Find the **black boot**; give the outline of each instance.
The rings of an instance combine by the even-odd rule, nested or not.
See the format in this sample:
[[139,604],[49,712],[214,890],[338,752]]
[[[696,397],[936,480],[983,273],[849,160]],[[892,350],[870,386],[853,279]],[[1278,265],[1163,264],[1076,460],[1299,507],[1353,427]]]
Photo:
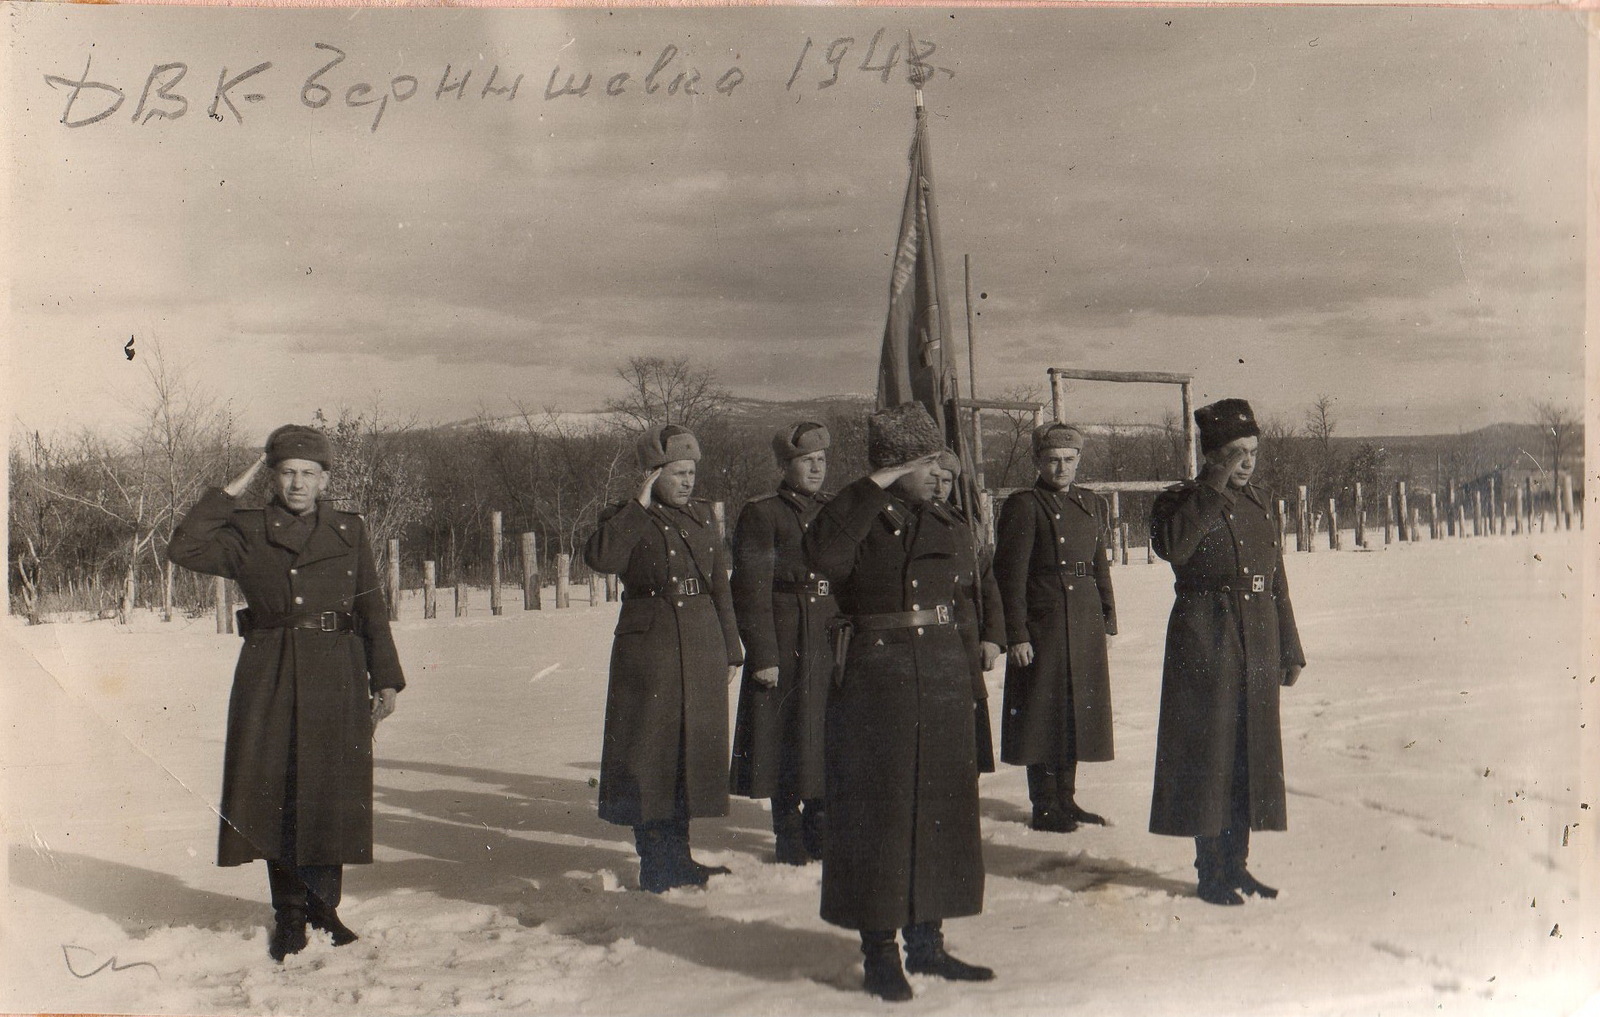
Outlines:
[[1207,903],[1223,906],[1237,906],[1243,904],[1243,898],[1235,891],[1221,837],[1196,836],[1196,858],[1195,865],[1198,875],[1197,896]]
[[1060,807],[1061,814],[1070,822],[1076,825],[1084,824],[1105,826],[1109,825],[1104,816],[1082,809],[1073,799],[1069,798],[1064,801]]
[[1033,807],[1031,829],[1045,832],[1068,833],[1077,829],[1079,823],[1061,810],[1056,771],[1046,764],[1031,764],[1026,767],[1030,797]]
[[634,826],[636,845],[640,860],[639,883],[641,890],[659,894],[679,884],[672,879],[674,874],[666,824],[659,822],[650,822]]
[[1276,898],[1279,894],[1278,889],[1262,883],[1254,877],[1241,865],[1234,873],[1232,879],[1233,886],[1244,894],[1257,896],[1267,899]]
[[673,886],[705,886],[712,875],[728,874],[732,871],[726,866],[709,866],[698,862],[691,856],[688,820],[676,820],[669,826],[668,842],[674,881]]
[[1232,827],[1224,832],[1221,839],[1228,880],[1232,886],[1247,895],[1259,896],[1264,899],[1272,899],[1278,896],[1278,890],[1260,882],[1249,873],[1246,866],[1249,848],[1248,815],[1235,815]]
[[899,947],[894,932],[863,932],[861,934],[864,971],[863,989],[868,993],[891,1002],[907,1001],[913,998],[913,992],[902,967]]
[[994,971],[987,967],[965,963],[945,951],[941,923],[935,921],[915,924],[903,930],[906,943],[906,969],[909,973],[932,975],[954,981],[988,981],[994,979]]
[[810,858],[820,861],[823,857],[826,840],[826,815],[824,799],[804,800],[802,837],[805,849]]
[[275,913],[275,924],[269,940],[269,954],[274,961],[282,963],[286,956],[300,952],[307,946],[306,921],[306,913],[304,909],[293,906],[277,909]]
[[318,930],[328,932],[335,947],[346,945],[356,941],[359,937],[355,932],[342,923],[336,908],[329,907],[317,901],[312,901],[307,916],[311,927]]
[[776,861],[781,864],[800,866],[811,860],[804,843],[802,818],[796,800],[775,797],[772,801],[773,812],[772,821],[776,843]]

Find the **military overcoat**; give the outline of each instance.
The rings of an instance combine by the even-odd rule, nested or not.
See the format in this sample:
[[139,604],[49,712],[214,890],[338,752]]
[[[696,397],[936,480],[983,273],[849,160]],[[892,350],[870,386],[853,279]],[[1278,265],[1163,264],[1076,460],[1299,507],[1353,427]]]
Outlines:
[[1031,643],[1035,659],[1027,667],[1008,661],[1003,702],[1002,760],[1017,765],[1057,763],[1064,760],[1103,761],[1114,757],[1107,636],[1118,630],[1109,558],[1109,507],[1100,495],[1075,485],[1060,493],[1041,483],[1011,495],[1003,505],[997,532],[994,571],[1002,600],[1009,644]]
[[1279,528],[1269,507],[1271,499],[1253,486],[1217,489],[1194,480],[1160,494],[1152,507],[1152,539],[1155,552],[1173,565],[1176,593],[1166,639],[1150,830],[1154,833],[1185,836],[1216,836],[1228,825],[1237,724],[1245,723],[1248,757],[1250,826],[1257,831],[1287,828],[1278,696],[1285,667],[1305,664],[1283,568]]
[[[695,498],[680,509],[655,502],[648,510],[632,499],[604,511],[585,548],[585,561],[596,571],[618,574],[624,592],[614,637],[606,704],[599,793],[599,817],[624,826],[677,818],[726,815],[728,807],[727,762],[729,757],[727,667],[743,661],[729,589],[726,559],[709,502]],[[688,816],[681,814],[675,798],[681,757]]]
[[[982,658],[981,642],[989,642],[1004,650],[1007,638],[1000,594],[992,569],[993,553],[991,548],[980,548],[978,554],[978,570],[975,578],[964,573],[958,576],[956,610],[964,640],[968,646],[973,690],[977,766],[980,773],[990,773],[996,770],[988,692]],[[941,502],[936,510],[955,519],[954,510]]]
[[[826,723],[828,833],[823,860],[821,916],[831,923],[852,929],[891,930],[913,923],[978,913],[982,907],[984,881],[975,754],[971,646],[956,624],[856,632],[849,646],[841,683],[831,688]],[[976,570],[971,534],[960,521],[927,503],[914,508],[865,477],[844,488],[808,528],[804,547],[816,571],[830,579],[842,613],[857,616],[946,608],[952,610],[962,576],[969,583]]]
[[[805,530],[829,498],[827,494],[806,495],[784,487],[748,502],[740,514],[733,542],[732,597],[746,656],[736,717],[730,783],[732,793],[754,798],[771,798],[783,793],[814,800],[824,797],[824,717],[832,662],[827,629],[837,612],[833,596],[817,587],[819,576],[806,562],[801,545]],[[770,688],[753,680],[753,673],[771,667],[778,668],[778,685]]]
[[276,502],[265,508],[241,508],[222,490],[208,490],[176,528],[167,551],[172,563],[199,572],[236,580],[255,616],[348,611],[356,618],[354,633],[291,628],[255,628],[247,633],[234,674],[225,745],[218,864],[231,865],[281,857],[286,775],[291,752],[297,761],[295,862],[300,865],[363,863],[372,861],[372,750],[371,693],[383,688],[403,689],[405,683],[364,522],[359,515],[320,505],[310,530],[294,527],[295,518]]

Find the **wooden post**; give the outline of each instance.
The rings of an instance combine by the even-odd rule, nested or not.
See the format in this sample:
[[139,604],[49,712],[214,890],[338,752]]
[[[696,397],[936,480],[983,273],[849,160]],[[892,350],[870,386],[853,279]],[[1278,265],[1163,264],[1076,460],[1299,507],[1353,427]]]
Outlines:
[[1400,480],[1397,485],[1397,499],[1398,511],[1396,519],[1397,537],[1402,542],[1408,542],[1411,538],[1409,523],[1410,517],[1406,482]]
[[1329,550],[1341,550],[1341,541],[1339,531],[1339,521],[1336,500],[1333,496],[1328,499],[1329,543]]
[[1307,551],[1309,543],[1309,531],[1308,527],[1309,519],[1308,489],[1306,485],[1300,485],[1298,489],[1297,512],[1296,518],[1297,526],[1297,532],[1296,551]]
[[1354,489],[1355,505],[1354,527],[1356,548],[1366,548],[1364,499],[1362,484],[1357,482]]
[[1147,537],[1145,544],[1146,550],[1146,564],[1154,564],[1156,560],[1156,556],[1153,547],[1153,541]]
[[619,596],[619,584],[618,577],[614,574],[607,574],[605,577],[605,597],[607,602],[614,602],[618,600]]
[[1515,489],[1515,518],[1512,532],[1516,535],[1520,535],[1524,532],[1523,521],[1524,504],[1523,489],[1519,484]]
[[1458,539],[1466,537],[1466,512],[1464,504],[1458,503],[1455,508],[1455,533]]
[[1056,421],[1065,421],[1065,379],[1055,371],[1052,367],[1048,372],[1051,390],[1052,419]]
[[1560,475],[1561,503],[1561,511],[1565,529],[1570,531],[1573,527],[1574,503],[1574,494],[1572,478],[1570,473]]
[[213,579],[213,594],[214,598],[216,630],[218,634],[228,634],[232,632],[232,614],[227,603],[227,580],[219,576]]
[[1473,494],[1472,523],[1473,537],[1482,537],[1482,494],[1481,489],[1474,489]]
[[1393,529],[1394,501],[1393,494],[1385,492],[1383,521],[1384,527],[1384,545],[1390,545],[1393,540]]
[[491,511],[491,556],[490,603],[492,615],[499,616],[503,614],[503,606],[501,590],[501,562],[503,555],[503,518],[501,510]]
[[1197,477],[1199,473],[1198,457],[1199,453],[1196,438],[1196,425],[1193,416],[1193,385],[1189,380],[1181,384],[1181,408],[1185,439],[1184,445],[1185,465],[1187,472],[1187,478]]
[[436,562],[426,559],[423,563],[423,598],[424,620],[437,619]]
[[1522,487],[1524,496],[1525,514],[1523,528],[1523,533],[1531,535],[1533,526],[1534,499],[1531,478],[1526,479]]
[[974,474],[977,487],[980,491],[986,489],[986,480],[984,464],[985,458],[982,427],[982,411],[976,408],[971,411],[971,421],[973,440],[972,450]]
[[1407,533],[1409,542],[1418,542],[1422,539],[1419,530],[1420,506],[1413,501],[1409,506],[1407,521]]
[[1129,564],[1129,534],[1130,528],[1127,520],[1120,523],[1118,531],[1118,536],[1120,547],[1120,555],[1121,563],[1125,566]]
[[1314,553],[1315,549],[1315,536],[1320,525],[1321,517],[1321,512],[1313,512],[1309,518],[1305,551],[1309,553]]
[[718,500],[713,503],[713,514],[719,539],[726,542],[727,536],[726,513],[726,506],[724,501]]
[[590,570],[588,577],[588,592],[589,598],[588,602],[590,607],[596,606],[599,600],[599,586],[597,574]]
[[1043,407],[1039,406],[1034,409],[1033,413],[1034,429],[1042,426],[1044,422]]
[[520,536],[520,549],[524,610],[542,609],[536,534],[524,531]]
[[161,615],[161,621],[168,623],[172,622],[173,580],[173,565],[170,559],[163,563],[163,597]]
[[386,591],[388,614],[390,621],[397,621],[399,616],[400,572],[399,539],[391,539],[387,542],[386,581]]
[[1496,485],[1497,513],[1499,520],[1499,531],[1501,535],[1507,535],[1511,532],[1508,523],[1508,506],[1509,500],[1504,489],[1504,483],[1502,479]]
[[1439,511],[1438,496],[1436,491],[1430,491],[1429,498],[1429,532],[1431,541],[1440,539],[1441,534],[1439,522]]
[[1113,490],[1110,494],[1110,524],[1114,539],[1119,530],[1121,521],[1120,502],[1120,492]]
[[468,589],[458,574],[454,588],[454,613],[456,617],[464,617],[468,610]]
[[1280,498],[1276,501],[1277,515],[1277,520],[1279,535],[1279,544],[1280,548],[1286,542],[1287,532],[1287,518],[1286,503],[1284,499]]
[[569,577],[570,569],[570,555],[563,553],[557,555],[556,594],[556,608],[563,609],[570,607]]

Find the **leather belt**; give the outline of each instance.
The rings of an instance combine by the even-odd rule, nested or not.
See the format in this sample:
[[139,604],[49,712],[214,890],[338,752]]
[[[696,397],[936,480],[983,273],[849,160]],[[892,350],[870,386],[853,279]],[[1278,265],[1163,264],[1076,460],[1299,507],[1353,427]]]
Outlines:
[[865,631],[932,626],[950,625],[955,623],[953,607],[948,604],[938,604],[934,608],[902,612],[855,615],[850,619],[856,631]]
[[820,596],[831,596],[830,580],[799,581],[781,580],[775,579],[772,584],[772,589],[774,593],[814,594]]
[[624,585],[623,600],[644,597],[689,597],[702,595],[708,592],[699,578],[690,578],[669,583],[662,586],[635,585]]
[[354,632],[356,628],[354,616],[349,612],[341,611],[304,612],[283,614],[263,612],[246,609],[240,612],[241,628],[256,629],[269,629],[280,628],[303,629],[334,633]]
[[1270,577],[1264,573],[1257,573],[1224,583],[1211,582],[1179,581],[1175,583],[1175,591],[1180,594],[1233,593],[1266,593]]
[[1034,571],[1032,575],[1043,577],[1057,576],[1082,577],[1088,577],[1091,573],[1091,562],[1077,561],[1058,565],[1053,569],[1043,569]]

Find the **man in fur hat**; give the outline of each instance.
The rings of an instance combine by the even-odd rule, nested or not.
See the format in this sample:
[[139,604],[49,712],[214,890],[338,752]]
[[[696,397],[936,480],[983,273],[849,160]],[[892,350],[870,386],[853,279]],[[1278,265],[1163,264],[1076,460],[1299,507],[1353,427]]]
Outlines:
[[[802,543],[815,571],[828,579],[847,625],[835,646],[836,672],[825,723],[828,830],[823,859],[821,916],[861,934],[866,991],[889,1000],[907,1000],[913,995],[905,971],[957,980],[989,980],[993,971],[955,959],[945,949],[941,920],[981,912],[984,880],[980,835],[970,659],[955,609],[960,578],[976,574],[972,535],[954,515],[934,510],[935,469],[944,438],[921,405],[908,403],[870,416],[867,453],[873,473],[846,486],[815,518]],[[896,930],[906,937],[906,964],[902,966]]]
[[1103,817],[1079,807],[1075,799],[1077,763],[1113,759],[1113,744],[1107,638],[1118,630],[1109,562],[1109,508],[1102,497],[1074,483],[1085,438],[1077,428],[1055,421],[1036,428],[1031,439],[1038,478],[1031,488],[1011,494],[1003,506],[998,525],[994,571],[999,584],[1010,646],[1002,719],[1002,760],[1027,767],[1033,829],[1061,833],[1076,830],[1081,823],[1105,824]]
[[633,828],[640,860],[640,888],[657,893],[679,886],[704,886],[711,875],[728,872],[725,867],[702,865],[690,855],[689,819],[728,814],[728,748],[727,687],[742,661],[723,550],[709,502],[692,498],[700,447],[687,427],[653,425],[639,439],[637,450],[643,475],[637,496],[603,510],[598,527],[585,544],[585,560],[595,571],[618,574],[624,593],[611,656],[599,788],[600,818]]
[[802,420],[782,428],[772,438],[772,449],[782,475],[777,490],[749,501],[739,515],[733,543],[732,595],[746,658],[736,718],[730,785],[733,794],[770,799],[778,862],[798,866],[821,858],[825,834],[823,724],[832,661],[827,632],[836,611],[829,583],[809,567],[800,548],[804,532],[830,497],[822,492],[831,440],[826,426]]
[[[372,862],[373,731],[394,710],[398,691],[405,686],[363,518],[320,503],[330,481],[331,449],[326,435],[310,427],[287,425],[270,434],[262,456],[223,488],[208,490],[175,529],[167,554],[175,565],[237,581],[250,607],[240,613],[241,650],[229,705],[217,864],[227,867],[265,858],[275,916],[268,952],[278,962],[307,946],[306,924],[329,933],[336,947],[357,939],[336,914],[342,895],[342,864]],[[235,504],[264,466],[269,472],[272,501],[264,508],[242,508]]]
[[1286,830],[1286,810],[1279,712],[1279,689],[1295,683],[1305,663],[1292,611],[1271,498],[1250,482],[1258,464],[1259,430],[1248,402],[1228,398],[1194,411],[1206,462],[1198,478],[1163,491],[1152,506],[1151,529],[1154,551],[1173,565],[1177,591],[1167,633],[1150,828],[1153,833],[1195,837],[1199,897],[1216,905],[1240,905],[1244,894],[1273,898],[1278,891],[1257,881],[1246,869],[1250,830]]

